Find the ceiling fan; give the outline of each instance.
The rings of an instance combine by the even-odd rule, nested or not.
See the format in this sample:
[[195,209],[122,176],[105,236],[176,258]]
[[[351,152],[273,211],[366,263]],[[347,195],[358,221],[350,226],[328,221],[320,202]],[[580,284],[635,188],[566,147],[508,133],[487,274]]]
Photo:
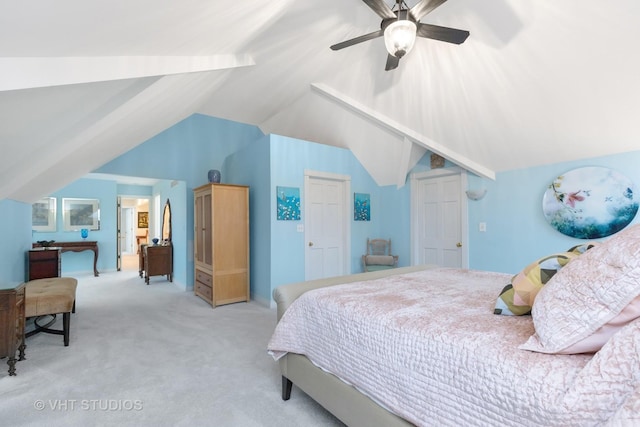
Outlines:
[[412,49],[416,36],[426,38],[457,44],[463,43],[469,35],[468,31],[422,23],[419,23],[420,19],[445,2],[447,0],[422,0],[410,9],[403,0],[396,0],[393,8],[389,7],[383,0],[363,0],[363,2],[382,18],[381,29],[331,46],[331,50],[338,50],[369,40],[383,36],[388,54],[385,70],[389,71],[398,67],[400,59]]

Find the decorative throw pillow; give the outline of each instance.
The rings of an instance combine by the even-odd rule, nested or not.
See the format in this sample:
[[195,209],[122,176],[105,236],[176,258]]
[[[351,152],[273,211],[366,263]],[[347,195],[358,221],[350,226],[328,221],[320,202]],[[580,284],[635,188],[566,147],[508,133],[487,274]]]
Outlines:
[[570,248],[567,252],[576,253],[574,254],[580,255],[584,253],[588,250],[598,245],[600,243],[598,242],[592,241],[594,242],[590,242],[577,245]]
[[494,314],[509,315],[526,315],[531,313],[531,308],[538,293],[542,288],[556,273],[573,259],[579,256],[577,253],[569,252],[564,252],[547,256],[536,261],[527,266],[519,273],[513,277],[511,283],[506,286],[501,292],[496,303]]
[[[571,347],[590,337],[604,327],[619,321],[622,312],[623,324],[629,323],[638,311],[635,307],[636,299],[640,294],[640,224],[629,227],[594,247],[575,259],[555,275],[539,293],[533,305],[532,314],[536,334],[518,348],[545,353],[567,353],[585,351]],[[589,348],[588,352],[596,351],[600,348],[596,345]],[[611,334],[605,334],[606,339]],[[634,305],[628,307],[633,301]]]

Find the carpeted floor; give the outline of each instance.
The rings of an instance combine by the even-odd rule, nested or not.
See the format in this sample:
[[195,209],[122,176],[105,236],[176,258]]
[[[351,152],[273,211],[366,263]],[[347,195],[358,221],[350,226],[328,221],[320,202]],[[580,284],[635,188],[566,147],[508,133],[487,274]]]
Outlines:
[[152,277],[149,287],[137,276],[137,266],[121,272],[103,273],[98,278],[88,275],[78,276],[77,311],[72,315],[70,347],[63,347],[62,336],[41,333],[27,339],[27,360],[17,363],[17,377],[8,377],[6,359],[0,361],[0,425],[5,426],[261,426],[341,426],[340,422],[294,386],[291,400],[284,402],[280,396],[281,378],[275,361],[264,350],[275,325],[275,311],[252,302],[227,305],[213,309],[202,300],[159,277]]

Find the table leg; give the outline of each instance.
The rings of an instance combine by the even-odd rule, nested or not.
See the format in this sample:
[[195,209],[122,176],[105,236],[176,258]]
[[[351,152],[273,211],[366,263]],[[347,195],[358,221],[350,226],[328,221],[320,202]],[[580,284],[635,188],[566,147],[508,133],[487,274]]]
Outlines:
[[100,276],[99,275],[97,268],[98,250],[97,246],[94,251],[94,276],[96,277]]
[[16,360],[15,356],[10,356],[7,362],[9,366],[9,368],[8,373],[9,371],[9,376],[16,376],[15,369]]

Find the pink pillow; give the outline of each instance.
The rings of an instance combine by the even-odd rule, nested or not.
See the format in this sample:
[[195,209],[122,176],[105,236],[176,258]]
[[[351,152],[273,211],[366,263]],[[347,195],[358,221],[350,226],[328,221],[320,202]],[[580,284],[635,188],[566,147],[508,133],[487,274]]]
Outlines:
[[598,351],[613,335],[625,326],[640,316],[640,296],[638,296],[615,317],[597,330],[591,335],[556,353],[560,354],[594,353]]
[[640,225],[634,225],[618,233],[606,241],[592,248],[563,267],[542,289],[537,296],[532,307],[532,315],[536,333],[518,348],[545,353],[561,353],[565,354],[597,351],[615,331],[638,316],[640,312],[638,298],[640,294]]

